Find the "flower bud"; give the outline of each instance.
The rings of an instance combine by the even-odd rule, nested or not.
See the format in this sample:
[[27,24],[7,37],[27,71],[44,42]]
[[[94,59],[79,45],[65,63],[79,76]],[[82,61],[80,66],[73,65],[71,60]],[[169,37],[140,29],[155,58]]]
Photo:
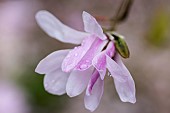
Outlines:
[[118,34],[114,33],[110,34],[114,37],[114,40],[116,49],[120,55],[124,58],[129,58],[130,54],[128,47],[124,39],[124,37]]

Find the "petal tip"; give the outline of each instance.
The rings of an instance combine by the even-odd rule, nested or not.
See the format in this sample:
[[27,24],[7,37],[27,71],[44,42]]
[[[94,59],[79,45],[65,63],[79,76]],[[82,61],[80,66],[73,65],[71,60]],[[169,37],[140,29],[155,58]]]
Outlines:
[[64,67],[66,66],[62,66],[62,71],[68,73],[66,72],[70,72]]
[[128,102],[134,104],[136,103],[136,99],[132,99],[130,100],[120,100],[123,102]]
[[90,92],[88,88],[87,87],[86,94],[88,96],[90,96],[92,94],[91,91]]
[[73,97],[78,96],[80,94],[78,92],[72,91],[66,88],[66,92],[68,96],[72,98]]
[[47,87],[46,88],[44,84],[44,87],[45,91],[51,94],[56,95],[60,95],[58,96],[65,94],[65,92],[54,92],[51,88]]
[[107,38],[104,34],[103,35],[100,39],[102,40],[106,40]]
[[39,74],[45,74],[42,69],[41,69],[39,65],[38,64],[34,71]]
[[87,14],[87,12],[85,11],[83,11],[83,14]]
[[34,71],[39,74],[41,74],[39,70],[38,69],[37,67]]
[[136,103],[136,97],[134,95],[133,97],[121,98],[120,98],[122,102],[128,102],[134,104]]
[[104,80],[105,76],[100,76],[101,80]]
[[76,96],[72,94],[67,92],[67,95],[72,98],[72,97]]
[[135,104],[136,102],[136,98],[135,97],[129,101],[130,103]]
[[94,106],[89,106],[85,104],[85,108],[91,112],[95,111],[96,108],[92,107]]
[[85,104],[85,108],[91,112],[94,112],[97,108],[99,106],[89,105]]
[[42,10],[38,11],[35,15],[35,18],[38,22],[40,18],[42,18],[43,15],[46,14],[51,14],[46,10]]
[[83,11],[82,15],[84,16],[82,17],[90,16],[90,14],[85,11]]
[[72,91],[72,87],[70,90],[70,88],[67,84],[66,86],[66,92],[68,96],[72,98],[73,97],[80,95],[79,94],[77,91],[73,90]]

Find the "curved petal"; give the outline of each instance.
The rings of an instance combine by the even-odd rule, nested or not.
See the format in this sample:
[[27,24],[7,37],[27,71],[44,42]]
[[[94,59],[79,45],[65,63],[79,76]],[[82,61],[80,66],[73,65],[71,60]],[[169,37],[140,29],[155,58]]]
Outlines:
[[72,97],[76,96],[80,94],[84,91],[87,86],[88,82],[93,71],[93,68],[90,68],[84,71],[73,71],[70,75],[68,79],[68,81],[66,87],[66,91],[69,96]]
[[35,70],[35,72],[39,73],[40,74],[46,74],[59,68],[61,68],[61,64],[63,60],[69,52],[71,50],[67,49],[69,50],[62,50],[56,51],[50,54],[46,57],[40,61]]
[[103,51],[102,52],[96,55],[92,61],[93,66],[97,69],[100,74],[101,79],[103,80],[105,76],[106,72],[106,58],[105,53],[107,52]]
[[107,41],[108,40],[103,41],[97,38],[96,39],[95,41],[87,52],[77,65],[75,69],[78,70],[83,71],[87,69],[92,65],[92,61],[95,56],[100,52],[101,52],[105,45],[106,45]]
[[107,42],[106,40],[104,41],[103,41],[95,36],[96,35],[91,35],[91,36],[85,39],[81,45],[81,46],[75,48],[67,55],[62,64],[62,70],[65,72],[69,72],[74,69],[77,70],[82,70],[80,71],[88,69],[92,64],[92,60],[96,54],[102,50]]
[[95,18],[88,13],[84,11],[83,12],[82,16],[83,18],[84,26],[84,30],[89,33],[97,35],[101,40],[104,40],[108,38],[105,36],[101,27],[98,23]]
[[92,112],[97,108],[100,102],[101,98],[103,94],[104,86],[104,81],[99,77],[94,85],[92,92],[92,94],[90,95],[91,96],[85,95],[84,101],[86,109],[90,110]]
[[89,34],[87,33],[78,31],[71,28],[67,26],[60,22],[60,20],[59,20],[54,16],[50,13],[48,11],[42,10],[37,13],[35,17],[37,22],[42,29],[50,36],[57,39],[58,40],[65,43],[80,44],[85,37],[89,36]]
[[68,72],[72,70],[78,63],[83,57],[90,48],[94,41],[95,41],[96,37],[95,38],[92,34],[92,36],[85,38],[82,43],[81,46],[76,47],[72,50],[71,50],[64,60],[62,64],[62,69],[64,72]]
[[97,55],[96,55],[92,61],[93,66],[97,69],[100,74],[101,79],[103,80],[105,76],[106,72],[106,55],[109,55],[107,56],[112,57],[114,55],[115,51],[114,43],[113,42],[109,42],[108,46],[107,46],[106,50],[105,50],[101,52]]
[[121,101],[126,102],[128,102],[135,103],[136,101],[135,93],[136,95],[135,85],[134,81],[130,73],[121,60],[120,56],[117,54],[115,58],[115,59],[118,64],[122,69],[124,71],[124,75],[125,73],[127,77],[127,81],[125,82],[121,82],[116,79],[114,79],[115,86],[119,96],[121,100]]
[[106,65],[108,69],[111,74],[111,76],[121,82],[125,82],[127,80],[127,76],[128,76],[124,70],[121,68],[123,67],[121,67],[113,60],[107,55],[106,56]]
[[66,93],[66,85],[68,77],[70,73],[66,73],[61,70],[61,68],[58,69],[49,73],[45,75],[44,80],[44,86],[46,91],[52,94],[58,95],[62,95]]
[[130,76],[129,76],[126,82],[121,82],[115,79],[114,80],[115,86],[118,94],[121,100],[121,101],[126,102],[135,103],[136,102],[135,91],[135,86],[133,78]]
[[92,75],[88,84],[86,91],[86,95],[90,96],[92,94],[92,90],[94,85],[99,77],[100,76],[97,70],[95,70],[95,71]]

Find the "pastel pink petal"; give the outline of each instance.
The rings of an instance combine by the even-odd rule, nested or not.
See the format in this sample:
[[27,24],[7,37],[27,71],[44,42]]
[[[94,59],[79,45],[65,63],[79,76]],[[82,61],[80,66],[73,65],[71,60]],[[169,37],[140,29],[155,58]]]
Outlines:
[[105,45],[106,45],[107,41],[108,40],[102,41],[101,39],[97,38],[96,39],[84,56],[80,61],[75,68],[75,70],[78,70],[83,71],[87,69],[91,66],[92,66],[92,61],[95,56],[100,52],[101,52]]
[[63,61],[62,66],[62,70],[65,72],[69,72],[75,68],[77,70],[85,70],[91,66],[92,60],[94,56],[97,53],[102,50],[102,49],[106,43],[106,41],[103,41],[99,39],[94,35],[90,35],[92,36],[86,38],[82,43],[81,46],[76,47],[71,51],[70,52]]
[[93,66],[97,69],[100,74],[101,79],[103,80],[105,76],[106,70],[106,60],[105,51],[102,51],[102,52],[95,56],[93,60],[92,61]]
[[52,94],[58,95],[62,95],[66,93],[66,85],[68,77],[70,73],[66,73],[61,70],[61,69],[62,68],[58,69],[49,73],[45,75],[44,80],[44,86],[46,91]]
[[63,61],[62,65],[62,69],[64,72],[68,72],[72,70],[78,63],[83,57],[90,48],[91,46],[94,42],[96,38],[96,36],[95,38],[92,34],[91,36],[84,39],[81,45],[82,46],[75,47],[73,50],[72,49]]
[[48,35],[60,41],[65,43],[80,44],[85,37],[89,36],[89,34],[87,33],[78,31],[71,28],[65,25],[58,19],[50,13],[48,11],[42,10],[37,13],[35,17],[38,24]]
[[83,18],[84,26],[84,30],[89,33],[97,35],[101,40],[104,40],[108,38],[105,36],[101,27],[98,23],[95,18],[88,13],[84,11],[83,12],[82,16]]
[[92,75],[88,84],[86,91],[86,95],[88,95],[88,96],[92,94],[92,90],[94,85],[99,77],[100,76],[97,70],[92,74]]
[[97,55],[95,56],[92,62],[93,66],[97,69],[100,74],[101,79],[103,80],[105,76],[106,72],[106,55],[110,56],[111,57],[112,57],[115,51],[115,48],[113,42],[110,42],[107,47],[106,50],[105,50],[101,52]]
[[121,82],[115,79],[114,80],[115,86],[118,94],[121,100],[121,101],[126,102],[135,103],[136,102],[135,91],[135,86],[133,78],[131,76],[129,77],[128,78],[126,82]]
[[107,55],[106,56],[106,65],[109,71],[110,72],[112,77],[117,80],[121,82],[123,82],[127,81],[127,76],[128,76],[124,70],[123,71],[122,67],[119,66],[121,65],[119,65]]
[[66,86],[66,91],[68,95],[68,96],[72,97],[76,96],[80,94],[84,91],[87,86],[88,82],[93,71],[93,68],[90,68],[84,71],[78,71],[76,70],[71,73],[68,79]]
[[35,72],[39,73],[40,74],[46,74],[51,72],[59,68],[61,68],[61,65],[63,60],[69,52],[71,50],[58,50],[60,51],[56,51],[50,54],[46,57],[40,61],[35,70]]
[[99,77],[93,87],[92,94],[90,96],[86,95],[85,96],[84,101],[86,109],[90,110],[92,112],[97,108],[100,102],[101,98],[103,94],[104,86],[104,81]]
[[135,103],[136,101],[135,93],[136,95],[135,85],[134,81],[130,73],[123,63],[122,62],[120,56],[117,54],[115,58],[116,61],[120,66],[124,72],[124,75],[125,73],[127,77],[127,81],[125,82],[121,82],[116,79],[114,79],[115,84],[116,88],[117,91],[120,98],[123,102],[126,102]]
[[107,56],[112,57],[115,53],[115,47],[114,42],[109,42],[109,43],[105,51],[106,51],[106,55],[109,55]]

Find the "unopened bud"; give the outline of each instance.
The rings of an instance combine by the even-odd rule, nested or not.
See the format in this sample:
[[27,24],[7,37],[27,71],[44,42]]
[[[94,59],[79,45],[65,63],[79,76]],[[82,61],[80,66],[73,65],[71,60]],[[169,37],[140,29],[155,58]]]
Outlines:
[[124,58],[129,58],[130,54],[128,47],[124,39],[124,37],[116,33],[114,33],[110,34],[114,37],[115,45],[116,49],[120,55]]

